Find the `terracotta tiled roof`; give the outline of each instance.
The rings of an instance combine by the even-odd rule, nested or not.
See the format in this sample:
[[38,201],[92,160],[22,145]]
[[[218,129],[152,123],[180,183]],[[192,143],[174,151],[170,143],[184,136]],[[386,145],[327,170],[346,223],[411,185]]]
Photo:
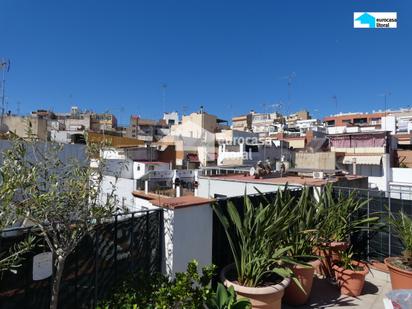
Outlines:
[[207,204],[210,204],[213,200],[214,199],[210,199],[192,196],[181,196],[183,197],[167,198],[162,198],[154,200],[152,200],[152,204],[156,206],[173,209],[188,207],[195,206],[199,206]]
[[136,197],[148,200],[150,201],[152,205],[161,207],[165,208],[174,209],[187,207],[198,206],[202,205],[209,204],[215,200],[193,196],[170,197],[160,196],[152,193],[146,194],[140,191],[133,191],[132,194]]

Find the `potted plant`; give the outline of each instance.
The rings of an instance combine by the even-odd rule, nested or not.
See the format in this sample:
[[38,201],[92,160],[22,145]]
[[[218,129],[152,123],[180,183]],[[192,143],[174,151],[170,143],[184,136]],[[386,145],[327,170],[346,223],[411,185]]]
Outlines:
[[353,252],[349,251],[342,251],[340,255],[340,260],[333,265],[333,269],[335,273],[336,280],[340,288],[341,294],[347,295],[355,297],[359,296],[362,292],[365,282],[365,278],[369,271],[367,265],[359,261],[352,260]]
[[319,213],[319,242],[315,253],[325,258],[322,261],[321,274],[332,278],[333,274],[332,267],[334,262],[340,259],[339,253],[348,249],[350,245],[350,237],[352,233],[367,229],[371,230],[378,225],[379,216],[375,213],[371,216],[372,214],[362,213],[362,209],[368,203],[368,199],[361,200],[358,196],[355,190],[351,191],[348,195],[344,195],[341,191],[336,197],[334,194],[332,185],[328,184],[319,197],[319,201],[316,208]]
[[412,219],[402,211],[397,215],[390,214],[389,219],[389,224],[394,230],[396,234],[399,238],[401,242],[404,247],[403,255],[400,257],[387,257],[384,261],[388,268],[389,269],[392,287],[392,289],[412,289]]
[[316,228],[319,221],[319,214],[314,206],[314,200],[310,192],[309,188],[305,187],[292,210],[292,215],[295,221],[290,226],[287,232],[287,242],[291,247],[289,254],[301,264],[293,264],[289,266],[296,278],[300,283],[299,287],[293,280],[285,290],[284,301],[289,304],[294,305],[303,305],[308,301],[312,288],[315,269],[319,268],[321,262],[318,256],[312,254],[313,248],[316,244],[318,230]]
[[209,299],[206,304],[206,309],[248,309],[252,306],[249,300],[245,298],[238,298],[234,289],[233,286],[227,288],[219,282],[217,286],[216,293],[212,293],[212,295]]
[[221,278],[225,286],[232,286],[238,295],[250,299],[253,308],[281,308],[281,301],[285,289],[290,283],[293,272],[286,267],[286,263],[296,263],[290,258],[285,255],[291,248],[285,245],[285,238],[286,232],[292,220],[289,209],[291,200],[285,204],[278,193],[274,200],[254,206],[249,198],[245,195],[243,201],[243,214],[241,215],[232,201],[228,201],[227,208],[220,207],[216,204],[212,205],[214,210],[224,228],[235,263],[224,267],[221,273]]

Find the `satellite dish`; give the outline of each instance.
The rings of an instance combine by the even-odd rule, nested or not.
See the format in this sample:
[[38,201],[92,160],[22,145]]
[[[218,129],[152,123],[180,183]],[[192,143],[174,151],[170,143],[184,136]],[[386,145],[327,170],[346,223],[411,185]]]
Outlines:
[[257,170],[253,167],[251,167],[249,171],[249,174],[250,176],[254,176],[256,171]]

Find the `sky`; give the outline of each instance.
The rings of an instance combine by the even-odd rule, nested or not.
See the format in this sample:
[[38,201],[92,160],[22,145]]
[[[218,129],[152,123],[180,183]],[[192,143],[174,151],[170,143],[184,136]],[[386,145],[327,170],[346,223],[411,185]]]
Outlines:
[[[384,108],[384,93],[389,93],[386,105],[391,108],[412,106],[412,1],[408,0],[290,0],[286,1],[266,0],[128,0],[35,0],[0,0],[0,58],[10,59],[11,65],[6,77],[7,110],[24,114],[40,108],[61,112],[69,111],[71,106],[116,114],[120,123],[126,124],[131,113],[147,118],[161,118],[163,111],[193,112],[203,105],[206,111],[225,119],[253,110],[263,112],[277,110],[284,113],[307,109],[317,118],[338,112],[372,111]],[[353,29],[353,12],[398,12],[398,29]],[[290,88],[287,76],[293,76]]]

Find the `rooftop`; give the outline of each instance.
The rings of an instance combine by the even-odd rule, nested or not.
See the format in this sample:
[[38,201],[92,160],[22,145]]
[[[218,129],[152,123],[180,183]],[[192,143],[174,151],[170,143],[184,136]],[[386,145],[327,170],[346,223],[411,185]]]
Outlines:
[[146,194],[141,191],[133,191],[132,194],[136,197],[145,199],[151,201],[152,205],[164,208],[175,209],[201,205],[210,204],[214,199],[210,199],[193,196],[188,195],[179,197],[172,197],[160,196],[156,194],[150,194],[152,193]]
[[352,175],[340,176],[336,176],[332,178],[326,179],[317,179],[310,177],[290,176],[278,177],[274,176],[270,177],[260,178],[257,179],[253,176],[241,174],[228,174],[226,175],[200,176],[198,177],[205,178],[211,178],[219,180],[228,181],[242,182],[253,183],[261,183],[279,185],[285,185],[312,186],[321,186],[325,185],[330,182],[334,183],[343,180],[353,180],[366,178],[363,176]]

